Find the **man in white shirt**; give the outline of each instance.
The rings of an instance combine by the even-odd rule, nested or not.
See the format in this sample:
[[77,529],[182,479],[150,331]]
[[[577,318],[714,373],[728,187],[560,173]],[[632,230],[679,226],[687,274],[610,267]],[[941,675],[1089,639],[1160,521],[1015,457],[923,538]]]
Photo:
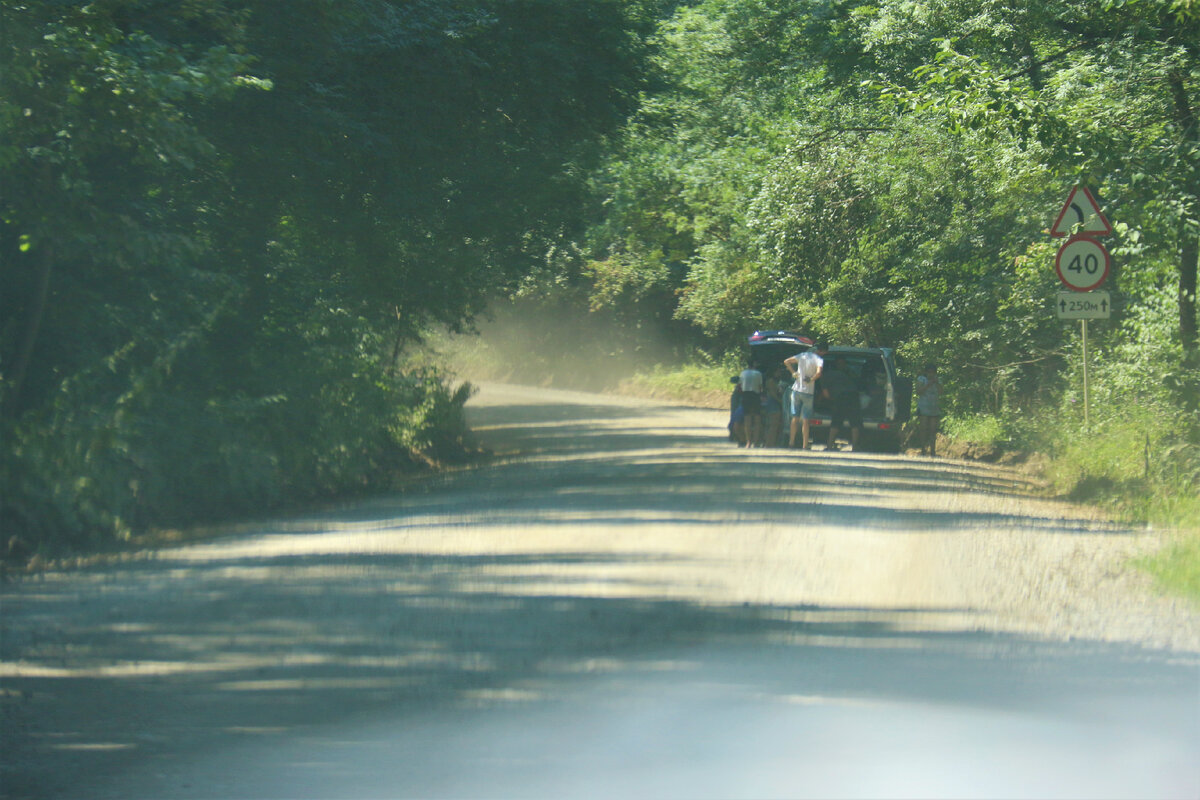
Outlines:
[[791,408],[792,416],[789,441],[790,447],[795,448],[796,444],[797,432],[801,433],[802,446],[804,450],[810,449],[810,421],[814,412],[815,383],[821,376],[823,369],[823,357],[828,351],[828,344],[823,340],[819,340],[813,349],[785,359],[784,363],[794,379],[791,397]]
[[741,391],[741,400],[746,437],[744,447],[761,446],[762,441],[763,425],[762,393],[764,386],[764,380],[762,374],[751,361],[739,376],[739,384]]

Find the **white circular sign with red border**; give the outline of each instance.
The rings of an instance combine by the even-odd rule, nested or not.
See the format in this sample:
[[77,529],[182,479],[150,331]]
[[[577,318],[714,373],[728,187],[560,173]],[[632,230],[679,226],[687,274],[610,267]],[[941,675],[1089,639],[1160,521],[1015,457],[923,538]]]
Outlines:
[[1072,236],[1059,250],[1056,260],[1056,272],[1062,283],[1072,290],[1080,292],[1092,291],[1102,285],[1107,278],[1111,267],[1111,258],[1106,248],[1092,237],[1083,235]]

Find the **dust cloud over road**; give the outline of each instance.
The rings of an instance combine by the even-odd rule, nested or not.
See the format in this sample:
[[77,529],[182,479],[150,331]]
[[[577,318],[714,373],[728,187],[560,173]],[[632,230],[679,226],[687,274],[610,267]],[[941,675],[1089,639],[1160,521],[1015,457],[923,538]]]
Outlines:
[[725,440],[722,414],[592,395],[487,385],[469,406],[471,424],[494,455],[486,464],[430,479],[406,492],[216,540],[16,580],[3,587],[0,648],[3,721],[0,793],[13,797],[896,797],[1194,797],[1200,794],[1200,615],[1185,604],[1156,596],[1128,559],[1157,545],[1152,535],[1110,523],[1091,510],[1037,498],[1026,475],[992,466],[863,454],[736,449]]

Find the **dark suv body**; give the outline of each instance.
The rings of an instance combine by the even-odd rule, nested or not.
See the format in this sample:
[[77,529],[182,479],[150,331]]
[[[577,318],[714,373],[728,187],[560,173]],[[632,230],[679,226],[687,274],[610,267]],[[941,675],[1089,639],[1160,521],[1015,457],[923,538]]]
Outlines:
[[[893,349],[880,347],[831,347],[824,357],[827,365],[835,359],[840,359],[858,387],[862,424],[862,437],[859,444],[864,448],[893,452],[899,452],[902,425],[911,418],[912,380],[899,375]],[[818,381],[814,406],[815,416],[811,423],[814,441],[820,443],[825,441],[831,420],[829,401],[822,396],[821,381]],[[848,438],[849,432],[843,428],[839,433]]]

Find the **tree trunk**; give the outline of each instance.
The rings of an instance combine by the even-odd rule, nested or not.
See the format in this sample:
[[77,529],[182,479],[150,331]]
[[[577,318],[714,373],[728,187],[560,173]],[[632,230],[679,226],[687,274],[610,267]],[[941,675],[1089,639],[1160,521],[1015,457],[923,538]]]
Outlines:
[[1180,322],[1180,334],[1186,361],[1195,367],[1200,360],[1200,354],[1197,350],[1197,267],[1200,260],[1200,243],[1195,234],[1187,230],[1186,222],[1181,225],[1183,239],[1181,251],[1179,294]]
[[[1200,209],[1200,178],[1194,170],[1185,184],[1184,210],[1180,223],[1179,303],[1180,315],[1179,328],[1185,362],[1194,366],[1199,358],[1197,351],[1197,266],[1200,259],[1200,240],[1196,234],[1197,214]],[[1170,73],[1169,82],[1175,106],[1176,120],[1180,127],[1180,150],[1186,156],[1200,148],[1200,131],[1197,126],[1197,120],[1188,95],[1182,70]]]
[[33,356],[48,301],[53,261],[52,247],[47,243],[37,248],[36,283],[33,296],[30,300],[24,330],[14,363],[11,381],[4,399],[4,412],[15,417],[22,409],[22,394]]

